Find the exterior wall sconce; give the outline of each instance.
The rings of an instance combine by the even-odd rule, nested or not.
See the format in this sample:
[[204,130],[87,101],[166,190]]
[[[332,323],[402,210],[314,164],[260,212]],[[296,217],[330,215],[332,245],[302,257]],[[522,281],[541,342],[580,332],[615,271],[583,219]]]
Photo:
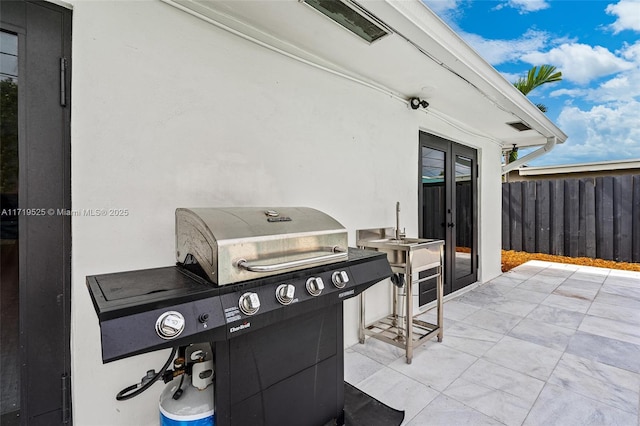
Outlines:
[[409,104],[412,109],[416,110],[420,107],[424,108],[426,109],[429,105],[429,104],[426,100],[422,100],[418,98],[410,98],[409,100]]

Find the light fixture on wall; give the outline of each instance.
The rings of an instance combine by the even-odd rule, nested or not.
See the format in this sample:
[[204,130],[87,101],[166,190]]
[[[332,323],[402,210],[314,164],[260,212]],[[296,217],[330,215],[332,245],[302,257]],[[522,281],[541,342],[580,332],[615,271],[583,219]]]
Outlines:
[[371,44],[377,40],[391,33],[385,25],[369,12],[353,0],[299,0],[332,20],[344,28]]
[[414,97],[409,99],[409,103],[410,107],[414,110],[416,110],[420,107],[424,108],[426,109],[429,105],[429,104],[426,100],[422,100],[418,98]]

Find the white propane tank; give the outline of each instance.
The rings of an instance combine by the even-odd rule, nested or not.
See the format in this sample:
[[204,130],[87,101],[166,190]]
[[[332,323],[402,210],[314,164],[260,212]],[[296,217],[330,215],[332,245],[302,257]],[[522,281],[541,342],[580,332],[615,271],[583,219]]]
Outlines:
[[210,375],[204,374],[207,378],[203,381],[201,371],[212,371],[212,362],[210,361],[194,365],[193,377],[186,376],[181,388],[183,392],[177,400],[173,398],[181,383],[181,378],[177,377],[168,383],[161,395],[159,403],[160,417],[160,426],[215,426],[214,387]]

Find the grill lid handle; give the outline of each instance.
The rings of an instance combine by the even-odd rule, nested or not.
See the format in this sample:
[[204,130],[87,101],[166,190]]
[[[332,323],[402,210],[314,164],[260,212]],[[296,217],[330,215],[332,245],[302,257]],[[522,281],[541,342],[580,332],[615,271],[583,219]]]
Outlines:
[[285,262],[267,265],[261,264],[255,264],[255,262],[249,262],[244,259],[240,259],[235,262],[236,267],[252,272],[260,272],[265,273],[283,270],[296,267],[308,265],[321,262],[325,262],[342,258],[346,258],[347,256],[346,250],[339,247],[330,247],[331,254],[307,258]]

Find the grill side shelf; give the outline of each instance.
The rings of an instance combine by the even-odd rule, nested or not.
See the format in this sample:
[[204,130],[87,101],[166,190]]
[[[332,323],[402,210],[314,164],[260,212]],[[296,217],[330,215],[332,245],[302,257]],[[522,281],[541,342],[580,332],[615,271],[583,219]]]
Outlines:
[[182,273],[175,267],[157,268],[90,276],[85,279],[97,316],[101,322],[111,319],[188,302],[218,295],[218,290],[213,287]]

